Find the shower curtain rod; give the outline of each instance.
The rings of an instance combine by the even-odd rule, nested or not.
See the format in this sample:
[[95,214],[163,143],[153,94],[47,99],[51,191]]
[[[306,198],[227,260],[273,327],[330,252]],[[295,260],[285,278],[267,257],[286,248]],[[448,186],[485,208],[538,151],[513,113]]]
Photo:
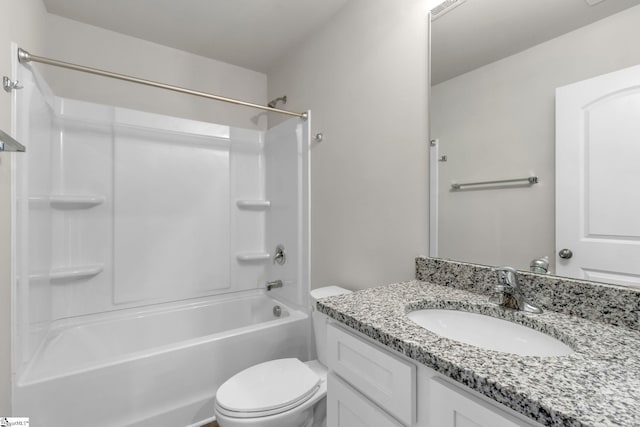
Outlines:
[[299,113],[270,107],[220,96],[204,92],[189,89],[126,75],[84,66],[39,56],[34,55],[19,47],[18,52],[18,59],[20,63],[35,62],[69,69],[101,76],[154,87],[206,98],[229,103],[292,116],[298,117],[307,120],[307,112]]

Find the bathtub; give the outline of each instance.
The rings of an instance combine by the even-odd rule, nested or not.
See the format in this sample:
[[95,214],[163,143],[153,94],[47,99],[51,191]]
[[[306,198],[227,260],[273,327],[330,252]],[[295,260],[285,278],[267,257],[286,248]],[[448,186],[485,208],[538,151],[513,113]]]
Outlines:
[[[307,313],[288,307],[257,290],[233,296],[219,296],[143,309],[127,310],[59,321],[52,327],[17,381],[14,391],[14,415],[30,417],[31,425],[47,427],[106,427],[143,426],[174,427],[198,425],[213,418],[213,402],[217,388],[229,377],[248,366],[274,358],[293,357],[308,360],[310,322]],[[279,317],[273,314],[276,305],[281,307]]]

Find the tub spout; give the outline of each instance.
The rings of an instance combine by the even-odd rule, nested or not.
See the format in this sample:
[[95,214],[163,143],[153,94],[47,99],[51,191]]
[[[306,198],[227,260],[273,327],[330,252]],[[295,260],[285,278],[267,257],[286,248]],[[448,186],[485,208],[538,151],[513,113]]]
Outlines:
[[276,281],[271,281],[266,283],[266,290],[269,291],[275,288],[279,288],[283,287],[283,282],[280,280],[274,280]]

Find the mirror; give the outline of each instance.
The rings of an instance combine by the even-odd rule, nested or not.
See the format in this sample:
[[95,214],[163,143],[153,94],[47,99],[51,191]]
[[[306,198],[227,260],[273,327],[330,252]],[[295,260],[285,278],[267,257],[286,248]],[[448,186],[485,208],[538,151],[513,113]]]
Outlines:
[[[607,274],[593,275],[567,273],[564,268],[582,254],[573,247],[574,259],[561,258],[557,253],[564,247],[556,245],[556,205],[562,205],[566,194],[558,194],[560,204],[556,200],[556,179],[560,184],[571,177],[561,164],[556,165],[556,89],[640,64],[640,50],[636,47],[640,36],[640,0],[455,0],[446,2],[432,11],[431,40],[431,91],[430,98],[431,146],[432,189],[431,256],[488,265],[510,265],[521,270],[529,270],[531,260],[548,256],[550,272],[578,278],[634,286],[640,282],[626,281]],[[524,181],[476,185],[452,190],[452,183],[471,183],[537,177],[537,183]],[[635,181],[627,191],[630,198],[640,199],[639,184]],[[569,223],[582,224],[579,218],[569,218]],[[611,161],[610,168],[616,168],[618,162]]]

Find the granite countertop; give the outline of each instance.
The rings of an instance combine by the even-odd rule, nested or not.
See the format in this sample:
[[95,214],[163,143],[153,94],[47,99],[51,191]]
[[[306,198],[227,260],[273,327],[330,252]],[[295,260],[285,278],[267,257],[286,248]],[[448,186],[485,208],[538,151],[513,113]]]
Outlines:
[[[488,296],[458,289],[415,280],[358,291],[350,294],[321,299],[317,305],[319,311],[394,350],[443,374],[544,425],[555,426],[640,426],[640,331],[549,311],[539,314],[532,314],[505,309],[488,302]],[[441,337],[415,324],[404,315],[408,312],[422,308],[447,308],[480,313],[513,321],[553,336],[576,350],[572,355],[550,357],[522,356],[483,349]]]

